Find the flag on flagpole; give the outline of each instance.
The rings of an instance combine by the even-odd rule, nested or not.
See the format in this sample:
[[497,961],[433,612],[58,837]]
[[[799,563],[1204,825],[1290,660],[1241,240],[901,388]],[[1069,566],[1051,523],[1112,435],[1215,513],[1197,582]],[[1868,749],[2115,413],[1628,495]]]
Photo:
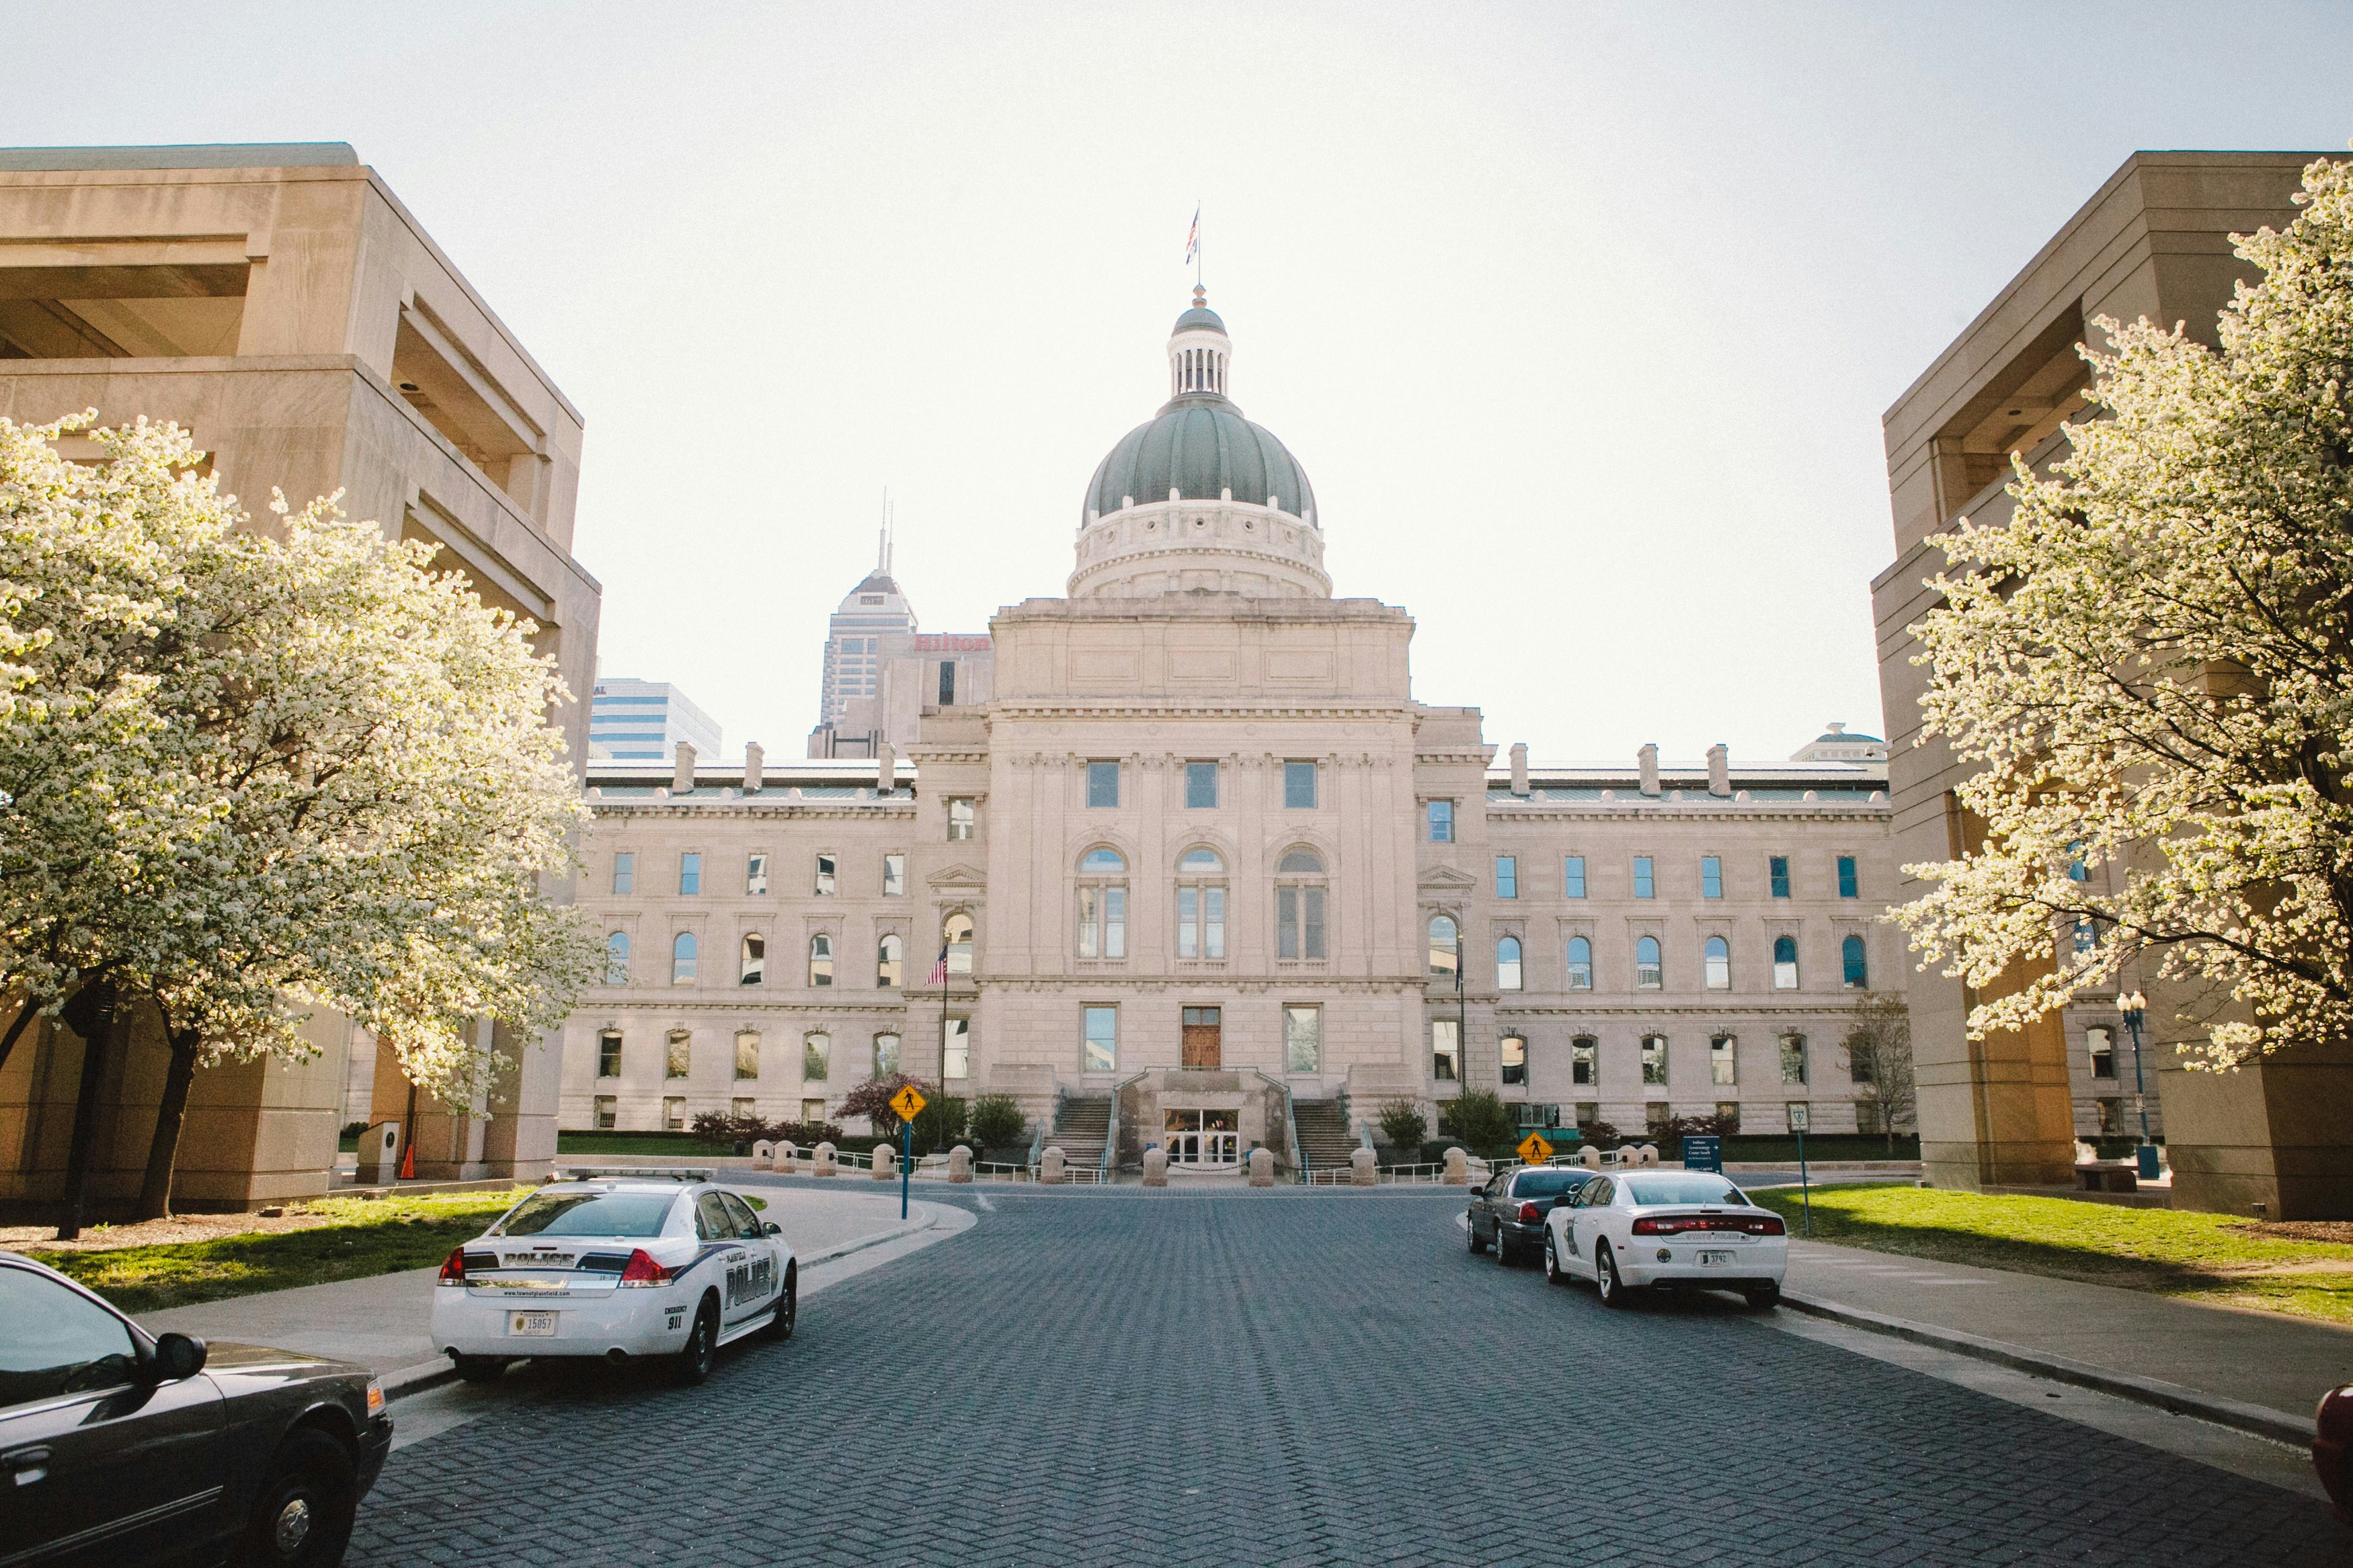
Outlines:
[[1189,229],[1183,259],[1188,263],[1194,260],[1199,249],[1200,209],[1198,204]]
[[937,960],[931,972],[927,984],[935,986],[944,986],[946,980],[948,947],[944,943]]

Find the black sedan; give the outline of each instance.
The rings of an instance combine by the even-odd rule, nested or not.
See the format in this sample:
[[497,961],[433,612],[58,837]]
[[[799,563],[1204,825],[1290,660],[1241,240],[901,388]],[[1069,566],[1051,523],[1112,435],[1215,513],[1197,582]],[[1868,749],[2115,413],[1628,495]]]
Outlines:
[[382,1389],[366,1368],[310,1355],[146,1331],[66,1277],[16,1254],[0,1251],[0,1564],[96,1565],[117,1568],[170,1561],[330,1568],[343,1558],[357,1504],[382,1469],[393,1429]]
[[1474,1254],[1493,1247],[1497,1262],[1505,1266],[1542,1249],[1546,1218],[1556,1202],[1573,1194],[1595,1173],[1583,1166],[1525,1167],[1499,1173],[1471,1193],[1469,1206],[1469,1247]]

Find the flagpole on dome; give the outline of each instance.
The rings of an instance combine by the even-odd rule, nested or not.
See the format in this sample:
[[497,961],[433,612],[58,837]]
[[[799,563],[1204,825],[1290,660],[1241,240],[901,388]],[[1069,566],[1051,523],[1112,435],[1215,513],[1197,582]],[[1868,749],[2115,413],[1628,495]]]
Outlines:
[[1197,198],[1197,208],[1189,229],[1184,258],[1196,266],[1197,279],[1196,295],[1203,292],[1203,263],[1201,239],[1201,205]]

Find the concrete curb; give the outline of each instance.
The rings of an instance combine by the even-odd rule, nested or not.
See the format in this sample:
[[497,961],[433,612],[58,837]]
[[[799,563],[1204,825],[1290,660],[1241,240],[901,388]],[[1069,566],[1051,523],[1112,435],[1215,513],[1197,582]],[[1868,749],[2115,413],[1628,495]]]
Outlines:
[[[387,1405],[444,1386],[458,1380],[455,1367],[444,1357],[380,1375]],[[934,1215],[915,1216],[884,1230],[805,1256],[796,1254],[796,1262],[811,1268],[933,1228],[939,1223]]]
[[1993,1340],[1784,1291],[1780,1304],[1815,1317],[1963,1355],[2215,1424],[2302,1449],[2314,1440],[2313,1421],[2262,1405],[2207,1394],[2167,1382],[2118,1372]]

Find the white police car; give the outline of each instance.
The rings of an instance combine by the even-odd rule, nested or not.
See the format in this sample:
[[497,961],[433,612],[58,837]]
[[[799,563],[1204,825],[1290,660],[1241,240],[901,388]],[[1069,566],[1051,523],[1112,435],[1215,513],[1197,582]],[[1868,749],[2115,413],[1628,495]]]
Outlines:
[[489,1381],[521,1357],[670,1357],[680,1382],[698,1384],[710,1373],[718,1347],[757,1331],[780,1341],[793,1332],[797,1308],[797,1262],[776,1225],[763,1222],[739,1194],[713,1184],[705,1171],[568,1170],[517,1204],[480,1237],[454,1250],[441,1269],[432,1313],[432,1338],[467,1381]]

